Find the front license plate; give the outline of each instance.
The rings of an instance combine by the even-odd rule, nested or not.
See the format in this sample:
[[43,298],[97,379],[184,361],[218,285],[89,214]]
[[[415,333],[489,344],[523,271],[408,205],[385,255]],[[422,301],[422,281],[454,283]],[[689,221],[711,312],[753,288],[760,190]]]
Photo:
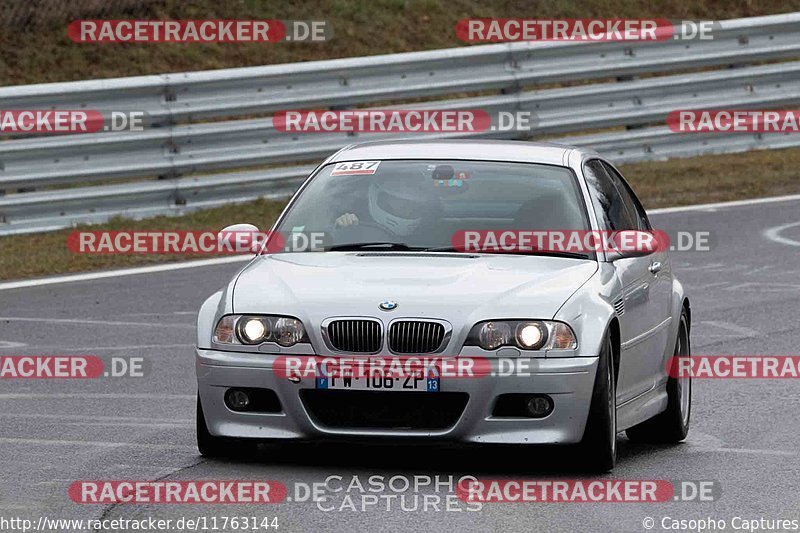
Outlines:
[[405,377],[385,377],[378,375],[368,377],[343,377],[339,376],[321,377],[316,378],[316,389],[396,391],[401,392],[409,391],[426,392],[439,392],[440,377],[409,376]]

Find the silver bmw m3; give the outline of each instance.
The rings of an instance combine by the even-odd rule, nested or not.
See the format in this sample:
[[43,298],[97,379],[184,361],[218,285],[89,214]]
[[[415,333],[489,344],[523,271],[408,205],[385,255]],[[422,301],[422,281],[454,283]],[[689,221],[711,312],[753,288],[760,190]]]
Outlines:
[[[196,371],[198,383],[197,438],[200,454],[219,457],[244,443],[281,440],[374,439],[399,443],[425,439],[469,443],[563,444],[577,446],[587,469],[604,472],[615,466],[617,433],[625,431],[631,440],[677,442],[687,436],[691,406],[691,380],[670,371],[679,358],[690,357],[690,304],[664,246],[614,246],[614,237],[654,233],[643,206],[617,169],[597,153],[567,146],[523,142],[454,140],[379,142],[348,146],[324,161],[296,192],[253,259],[203,304],[198,317]],[[256,226],[238,224],[223,231],[256,231]],[[396,361],[405,374],[386,373]]]

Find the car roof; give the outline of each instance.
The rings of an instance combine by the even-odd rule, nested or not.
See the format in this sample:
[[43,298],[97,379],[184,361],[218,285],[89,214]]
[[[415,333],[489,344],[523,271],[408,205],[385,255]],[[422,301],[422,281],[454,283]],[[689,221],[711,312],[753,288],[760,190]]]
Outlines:
[[329,162],[368,160],[415,159],[454,159],[537,163],[563,166],[567,166],[567,155],[574,150],[589,156],[592,152],[571,146],[552,143],[521,141],[453,139],[449,140],[420,140],[378,141],[349,145],[330,157]]

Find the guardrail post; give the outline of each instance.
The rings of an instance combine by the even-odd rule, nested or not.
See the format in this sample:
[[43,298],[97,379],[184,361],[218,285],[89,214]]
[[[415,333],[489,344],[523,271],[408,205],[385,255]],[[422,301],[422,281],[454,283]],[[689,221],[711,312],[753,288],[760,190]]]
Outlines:
[[[332,111],[339,111],[352,109],[352,105],[333,105],[328,108]],[[349,131],[346,133],[347,137],[358,137],[358,132],[354,131]]]

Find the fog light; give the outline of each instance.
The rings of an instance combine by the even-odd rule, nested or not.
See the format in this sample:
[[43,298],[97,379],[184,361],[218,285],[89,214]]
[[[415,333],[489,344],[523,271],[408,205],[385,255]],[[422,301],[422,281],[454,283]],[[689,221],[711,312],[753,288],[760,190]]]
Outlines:
[[245,391],[237,389],[230,389],[226,392],[225,399],[226,405],[231,409],[237,411],[244,411],[250,406],[250,399],[248,395]]
[[551,397],[544,395],[536,395],[529,398],[526,404],[526,407],[530,416],[537,418],[541,418],[545,417],[551,413],[553,409],[553,403]]

